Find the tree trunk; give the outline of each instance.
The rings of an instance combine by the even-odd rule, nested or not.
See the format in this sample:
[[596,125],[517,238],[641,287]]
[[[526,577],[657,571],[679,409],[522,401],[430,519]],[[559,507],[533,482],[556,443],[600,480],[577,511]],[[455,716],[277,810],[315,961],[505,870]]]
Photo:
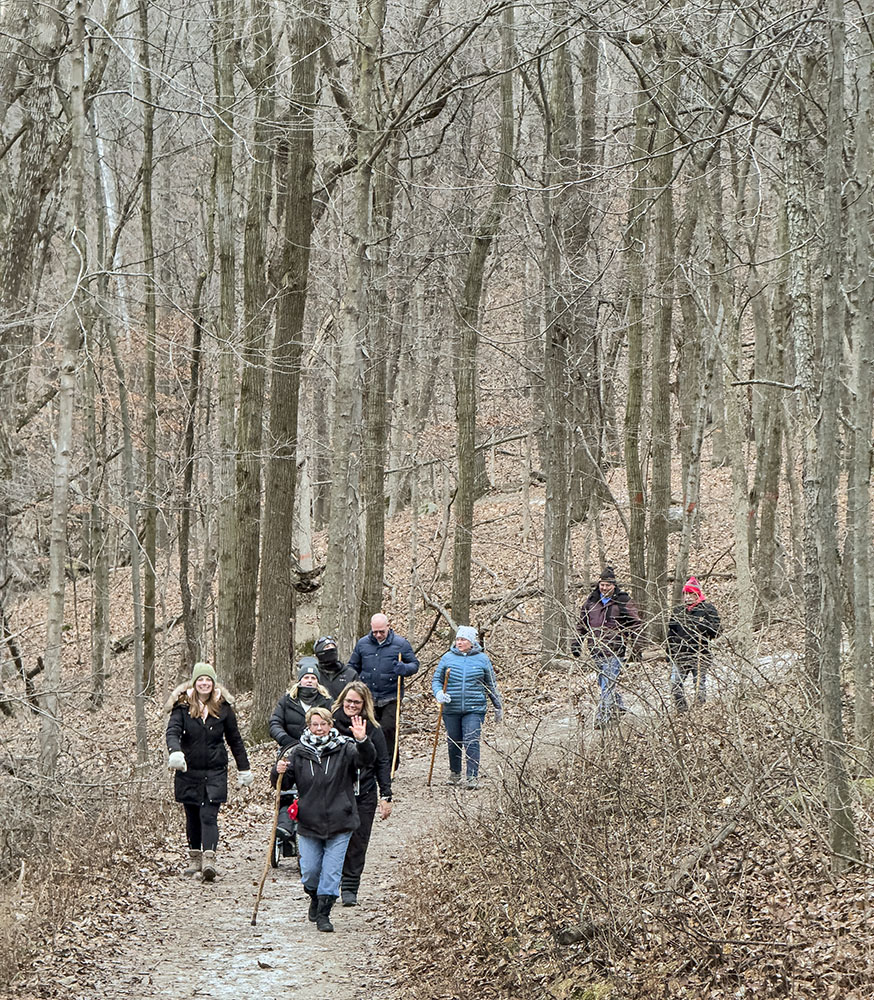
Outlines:
[[510,196],[513,171],[514,122],[513,117],[513,7],[507,6],[502,13],[501,44],[503,71],[500,77],[500,139],[495,184],[489,204],[477,224],[469,251],[463,289],[457,311],[458,331],[458,355],[454,371],[456,391],[456,463],[457,487],[453,549],[452,617],[459,623],[469,623],[474,500],[476,493],[476,421],[478,388],[477,359],[481,303],[484,283],[485,265],[499,230],[505,206]]
[[81,298],[80,282],[87,267],[83,208],[85,119],[84,102],[84,0],[75,0],[72,21],[72,55],[70,85],[70,113],[73,135],[70,157],[68,235],[65,275],[67,290],[67,302],[60,330],[62,355],[54,459],[52,509],[49,557],[49,601],[46,620],[46,640],[40,728],[40,771],[47,779],[55,776],[59,752],[60,698],[65,599],[65,568],[76,374],[80,336],[79,309]]
[[[848,508],[852,515],[853,530],[852,593],[853,608],[854,718],[855,741],[866,752],[868,769],[874,760],[874,712],[872,708],[871,563],[870,491],[871,487],[872,391],[874,384],[874,282],[869,263],[874,257],[874,241],[868,221],[874,213],[874,195],[871,188],[871,178],[874,171],[874,108],[872,104],[872,75],[874,71],[874,47],[866,31],[857,41],[860,47],[856,76],[859,105],[855,121],[855,159],[851,185],[849,231],[853,236],[852,252],[855,266],[856,308],[853,320],[853,350],[850,380],[851,396],[851,421],[854,441],[852,462],[848,478]],[[874,10],[871,0],[863,0],[861,11],[866,23],[870,23]]]
[[256,604],[260,546],[262,432],[266,378],[267,336],[270,308],[267,274],[267,237],[270,215],[274,144],[271,137],[275,115],[275,58],[269,8],[260,0],[256,0],[249,25],[255,62],[248,76],[255,89],[254,127],[251,142],[252,157],[245,228],[245,249],[243,263],[244,320],[241,349],[242,370],[237,427],[235,476],[237,555],[235,577],[227,583],[232,590],[233,622],[231,645],[232,680],[235,690],[250,689],[253,685],[252,662],[256,628]]
[[152,193],[154,118],[147,0],[138,0],[141,40],[140,55],[142,78],[143,136],[141,218],[143,247],[144,289],[145,293],[144,310],[146,341],[144,400],[145,405],[144,420],[145,453],[143,495],[144,547],[143,576],[143,688],[146,694],[153,694],[155,689],[156,524],[157,520],[156,459],[157,452],[155,255],[152,222]]
[[326,10],[320,0],[305,0],[291,27],[291,114],[287,132],[288,154],[285,179],[284,238],[278,285],[276,324],[271,369],[270,406],[262,531],[266,553],[260,564],[260,610],[252,720],[252,738],[263,739],[267,737],[267,722],[278,692],[288,684],[293,637],[294,591],[293,587],[294,545],[293,511],[295,496],[301,342],[308,285],[313,216],[313,144],[314,116],[317,97],[316,66]]
[[837,527],[837,500],[840,464],[839,450],[834,443],[839,439],[840,371],[845,324],[845,309],[840,277],[842,272],[844,223],[842,206],[844,125],[845,14],[843,0],[829,0],[827,63],[829,72],[824,173],[823,326],[819,404],[814,434],[818,469],[814,508],[808,511],[814,526],[819,592],[817,605],[807,607],[808,622],[819,621],[820,635],[820,680],[826,792],[833,871],[840,873],[861,860],[853,813],[849,780],[844,757],[845,747],[842,713],[841,668],[841,624],[842,616]]
[[359,548],[359,499],[361,468],[361,411],[364,388],[364,345],[368,339],[366,297],[370,291],[370,249],[373,237],[371,212],[373,156],[377,141],[376,78],[386,6],[385,0],[363,0],[359,8],[354,105],[355,157],[354,217],[350,225],[351,249],[346,258],[347,274],[340,310],[338,356],[338,375],[332,443],[332,500],[328,536],[328,552],[321,612],[322,630],[336,636],[341,649],[350,650],[358,620]]
[[219,427],[218,458],[218,554],[219,570],[217,604],[218,621],[215,654],[215,666],[220,678],[237,676],[237,666],[234,660],[235,584],[238,574],[237,558],[238,544],[235,495],[235,409],[237,398],[236,327],[235,290],[236,286],[235,217],[233,146],[235,133],[234,106],[234,61],[235,27],[233,0],[214,0],[214,62],[215,92],[214,153],[216,222],[219,271],[219,307],[217,325],[217,342],[219,355],[218,420]]

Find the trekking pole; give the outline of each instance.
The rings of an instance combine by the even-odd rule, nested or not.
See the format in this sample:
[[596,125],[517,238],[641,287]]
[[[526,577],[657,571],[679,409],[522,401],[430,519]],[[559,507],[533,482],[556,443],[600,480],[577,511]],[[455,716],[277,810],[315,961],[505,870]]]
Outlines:
[[[427,784],[430,788],[434,765],[438,743],[444,705],[441,701],[439,709],[433,747]],[[447,668],[442,689],[445,694],[451,668]]]
[[274,798],[274,819],[268,844],[267,855],[263,872],[259,883],[251,920],[251,926],[256,926],[257,913],[267,875],[270,870],[278,821],[282,779],[285,774],[279,773],[277,779]]
[[[397,680],[396,708],[395,731],[395,737],[392,758],[391,779],[394,779],[395,774],[397,767],[399,751],[399,732],[400,720],[401,698],[401,677],[399,673]],[[402,662],[400,652],[398,655],[398,663]]]

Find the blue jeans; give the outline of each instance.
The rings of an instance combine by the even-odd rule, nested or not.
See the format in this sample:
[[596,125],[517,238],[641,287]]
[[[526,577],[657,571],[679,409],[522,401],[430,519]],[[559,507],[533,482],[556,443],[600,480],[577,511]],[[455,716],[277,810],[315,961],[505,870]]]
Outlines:
[[335,834],[328,838],[315,838],[299,834],[298,839],[301,879],[304,886],[311,890],[316,888],[318,895],[339,896],[340,882],[346,851],[352,831]]
[[594,657],[594,664],[598,673],[598,682],[600,690],[600,700],[596,712],[596,720],[607,723],[613,719],[618,711],[624,711],[625,707],[621,695],[618,690],[618,683],[623,661],[618,656]]
[[450,771],[457,774],[461,774],[462,764],[462,747],[466,755],[466,774],[469,778],[478,776],[480,757],[480,737],[482,724],[485,716],[484,712],[453,713],[449,714],[444,711],[443,718],[447,733]]

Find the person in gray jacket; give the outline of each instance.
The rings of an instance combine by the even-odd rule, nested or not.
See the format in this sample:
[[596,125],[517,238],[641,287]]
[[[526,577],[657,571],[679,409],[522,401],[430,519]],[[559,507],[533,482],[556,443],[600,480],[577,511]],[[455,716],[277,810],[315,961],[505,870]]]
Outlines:
[[436,698],[443,706],[443,721],[447,730],[450,772],[449,785],[461,784],[462,749],[466,758],[466,788],[473,791],[479,787],[480,742],[481,730],[489,699],[495,707],[495,722],[502,721],[502,705],[492,664],[479,643],[477,630],[470,626],[459,626],[454,644],[441,658],[432,676],[432,690]]

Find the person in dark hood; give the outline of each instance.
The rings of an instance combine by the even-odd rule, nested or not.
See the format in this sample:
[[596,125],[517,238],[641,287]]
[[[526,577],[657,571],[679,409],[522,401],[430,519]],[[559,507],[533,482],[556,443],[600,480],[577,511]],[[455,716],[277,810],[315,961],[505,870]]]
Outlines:
[[600,728],[616,720],[618,714],[626,710],[617,686],[624,661],[629,651],[635,652],[642,643],[642,620],[630,595],[618,587],[614,570],[610,565],[604,567],[597,584],[582,606],[576,628],[577,636],[571,646],[574,657],[580,657],[585,642],[588,648],[598,675],[600,697],[595,717],[595,727]]
[[358,904],[358,894],[375,815],[378,807],[380,820],[388,820],[392,810],[391,762],[384,734],[376,721],[371,693],[362,681],[353,681],[344,688],[335,701],[333,707],[334,724],[341,735],[352,736],[352,719],[357,716],[364,720],[367,734],[376,749],[376,759],[373,764],[360,768],[356,798],[360,824],[353,833],[346,852],[340,886],[342,906],[354,906]]
[[705,701],[706,676],[712,663],[710,643],[720,632],[721,624],[719,615],[714,605],[706,601],[699,581],[692,575],[683,587],[683,605],[676,607],[672,610],[668,625],[667,643],[671,666],[671,690],[678,712],[688,712],[688,706],[683,687],[684,679],[691,674],[694,685],[694,701],[699,704]]
[[185,875],[200,874],[202,882],[212,882],[216,876],[215,857],[219,838],[218,815],[220,805],[227,800],[228,746],[237,766],[239,787],[248,787],[253,784],[253,776],[233,708],[233,699],[217,685],[215,671],[209,663],[199,662],[194,665],[190,683],[183,683],[172,692],[165,707],[169,715],[166,731],[166,744],[169,751],[168,766],[175,774],[175,799],[184,807],[190,863]]
[[299,741],[306,724],[305,720],[307,711],[314,706],[330,707],[331,701],[329,691],[320,683],[320,671],[316,657],[305,656],[300,659],[298,666],[298,680],[278,701],[269,721],[269,732],[282,749],[292,746]]
[[350,666],[345,665],[340,659],[336,640],[330,635],[321,636],[315,643],[313,651],[318,661],[321,674],[321,685],[328,690],[332,702],[337,698],[346,685],[358,679],[358,672]]

